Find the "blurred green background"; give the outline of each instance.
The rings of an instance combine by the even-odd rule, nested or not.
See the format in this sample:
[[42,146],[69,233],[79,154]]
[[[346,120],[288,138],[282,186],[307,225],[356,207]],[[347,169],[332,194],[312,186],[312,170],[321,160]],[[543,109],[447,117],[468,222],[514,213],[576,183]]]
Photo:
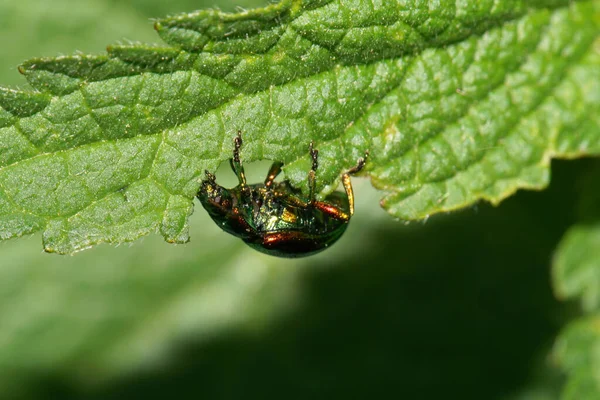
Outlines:
[[[549,270],[553,252],[564,231],[575,221],[579,187],[577,178],[598,161],[554,162],[552,186],[544,192],[519,192],[496,208],[483,203],[457,213],[432,217],[427,222],[407,224],[393,220],[378,207],[379,196],[365,179],[355,179],[358,208],[346,235],[331,250],[303,260],[282,260],[259,254],[221,231],[210,220],[198,203],[191,219],[191,242],[186,245],[168,245],[155,235],[121,247],[101,246],[70,257],[43,254],[40,235],[0,243],[0,399],[27,398],[38,399],[203,397],[210,399],[352,398],[459,399],[557,399],[563,380],[549,354],[555,335],[575,311],[573,305],[556,302],[551,291]],[[260,1],[150,0],[0,0],[0,86],[27,87],[15,68],[25,58],[82,52],[101,53],[108,44],[128,40],[158,42],[149,18],[214,6],[227,10],[264,4]],[[249,179],[262,179],[269,163],[253,164]],[[233,175],[221,167],[219,177],[233,183]]]

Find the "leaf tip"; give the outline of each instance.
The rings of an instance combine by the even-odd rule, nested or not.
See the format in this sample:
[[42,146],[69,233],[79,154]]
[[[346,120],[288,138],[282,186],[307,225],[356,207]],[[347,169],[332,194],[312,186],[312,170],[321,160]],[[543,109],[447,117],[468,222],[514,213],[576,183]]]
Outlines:
[[190,241],[188,218],[193,213],[193,202],[186,197],[177,195],[170,198],[166,209],[164,213],[162,222],[160,226],[160,232],[167,243],[176,244],[184,244]]

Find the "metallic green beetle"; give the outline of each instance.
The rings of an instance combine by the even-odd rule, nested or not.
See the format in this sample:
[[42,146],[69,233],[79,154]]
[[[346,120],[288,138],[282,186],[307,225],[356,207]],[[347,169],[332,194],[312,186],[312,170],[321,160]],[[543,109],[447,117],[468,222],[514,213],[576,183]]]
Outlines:
[[233,157],[230,164],[239,181],[239,185],[231,189],[227,189],[217,184],[214,175],[207,171],[197,196],[215,223],[225,231],[241,239],[251,247],[266,254],[282,257],[302,257],[320,252],[338,240],[345,231],[354,210],[354,196],[349,176],[362,170],[368,156],[368,152],[358,160],[355,166],[342,175],[342,182],[346,193],[337,191],[320,201],[315,199],[316,173],[318,166],[318,153],[311,142],[309,147],[312,160],[312,167],[308,174],[309,194],[308,199],[303,198],[300,190],[293,188],[288,181],[273,182],[281,171],[282,162],[273,162],[264,183],[248,185],[239,155],[242,144],[241,131],[234,139]]

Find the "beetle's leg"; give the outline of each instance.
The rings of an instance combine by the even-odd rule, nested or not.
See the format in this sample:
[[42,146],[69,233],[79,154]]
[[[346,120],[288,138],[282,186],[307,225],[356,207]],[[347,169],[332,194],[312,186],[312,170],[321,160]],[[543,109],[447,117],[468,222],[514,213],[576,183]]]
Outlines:
[[312,140],[309,146],[310,155],[312,159],[312,166],[308,176],[309,196],[309,203],[314,203],[316,195],[316,171],[318,167],[318,150],[314,149]]
[[354,198],[353,189],[351,184],[350,175],[346,173],[342,175],[342,182],[348,199],[350,215],[351,217],[354,213]]
[[285,197],[285,201],[289,203],[291,205],[297,207],[304,208],[308,207],[309,203],[305,202],[299,198],[294,196],[290,196],[286,193],[283,193],[275,192],[275,196],[278,197]]
[[[312,206],[328,214],[332,217],[344,221],[349,221],[352,214],[349,215],[340,209],[340,208],[325,202],[317,201],[312,202]],[[352,190],[351,186],[350,188],[351,192]],[[353,212],[352,208],[350,212]]]
[[305,202],[299,198],[294,196],[288,196],[282,193],[282,196],[285,196],[288,203],[296,207],[305,208],[309,206],[316,208],[330,215],[335,218],[343,220],[349,220],[349,216],[337,207],[328,203],[316,200],[309,202]]
[[354,212],[354,196],[350,178],[350,176],[355,174],[359,172],[363,169],[368,158],[369,153],[367,150],[364,157],[359,158],[356,165],[352,168],[342,175],[342,182],[348,199],[349,205],[350,216],[352,216]]
[[266,178],[264,183],[267,189],[271,189],[273,183],[275,178],[281,173],[281,168],[284,164],[280,162],[274,162],[271,166],[268,173],[267,178]]
[[230,161],[231,168],[238,178],[239,184],[242,188],[246,187],[246,179],[244,169],[242,164],[240,160],[240,149],[243,143],[241,135],[241,131],[238,130],[237,135],[234,140],[234,146],[233,157]]

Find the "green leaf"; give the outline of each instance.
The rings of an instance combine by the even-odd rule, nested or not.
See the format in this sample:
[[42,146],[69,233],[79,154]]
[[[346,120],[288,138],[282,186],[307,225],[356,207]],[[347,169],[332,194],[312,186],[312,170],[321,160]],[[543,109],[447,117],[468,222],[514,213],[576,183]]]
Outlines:
[[600,397],[600,379],[597,373],[600,369],[600,222],[592,226],[579,225],[570,229],[561,242],[556,255],[553,271],[555,288],[558,295],[565,298],[581,298],[582,308],[589,314],[570,323],[563,331],[556,342],[554,354],[558,362],[567,373],[569,378],[562,397],[563,400],[596,399]]
[[553,272],[556,291],[559,296],[565,298],[577,298],[581,297],[583,309],[588,312],[600,311],[600,222],[593,225],[578,225],[570,229],[562,240],[557,252]]
[[571,323],[561,334],[556,343],[554,353],[555,357],[569,376],[562,395],[561,400],[592,400],[600,398],[600,380],[597,373],[600,367],[600,314],[596,313]]
[[168,242],[187,242],[187,220],[204,169],[213,170],[231,155],[231,139],[240,128],[246,143],[241,153],[245,161],[264,159],[284,161],[286,175],[295,185],[306,187],[307,145],[312,139],[320,152],[319,188],[325,192],[334,190],[338,176],[369,148],[372,156],[366,170],[375,186],[386,192],[382,205],[394,216],[410,220],[466,206],[482,198],[496,203],[520,188],[542,188],[548,183],[550,158],[600,153],[600,2],[594,1],[420,2],[386,2],[326,0],[312,1],[286,0],[266,8],[231,14],[208,10],[157,20],[155,26],[166,46],[110,45],[106,56],[81,55],[28,61],[19,68],[37,93],[4,90],[0,95],[0,238],[8,238],[43,230],[45,250],[67,254],[103,242],[120,243],[159,230]]
[[581,193],[577,211],[581,222],[569,229],[562,239],[557,249],[553,265],[553,284],[558,298],[580,300],[584,315],[569,323],[557,339],[554,354],[558,362],[568,375],[568,381],[563,393],[563,399],[596,399],[600,397],[600,378],[598,374],[600,368],[600,192],[598,184],[600,177],[600,167],[596,163],[578,182],[581,189]]

